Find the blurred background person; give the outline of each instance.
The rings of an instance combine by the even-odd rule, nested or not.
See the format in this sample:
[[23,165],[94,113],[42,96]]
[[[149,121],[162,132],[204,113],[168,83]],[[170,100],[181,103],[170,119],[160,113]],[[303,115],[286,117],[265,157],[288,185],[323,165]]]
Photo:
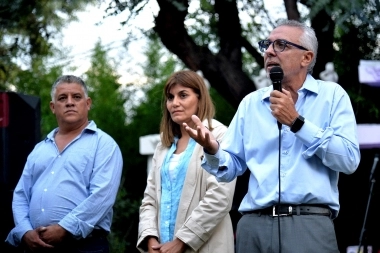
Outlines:
[[325,70],[320,73],[319,75],[320,79],[326,81],[337,82],[338,80],[338,75],[335,71],[334,64],[331,62],[327,62],[325,66]]

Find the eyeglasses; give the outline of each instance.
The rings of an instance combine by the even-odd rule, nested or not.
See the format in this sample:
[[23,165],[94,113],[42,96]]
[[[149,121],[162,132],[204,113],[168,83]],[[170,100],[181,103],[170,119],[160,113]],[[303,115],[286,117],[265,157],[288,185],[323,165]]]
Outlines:
[[281,52],[285,50],[285,48],[288,44],[293,46],[299,49],[309,51],[309,50],[304,47],[288,41],[287,40],[279,39],[278,39],[274,41],[273,42],[267,39],[258,42],[260,51],[263,52],[265,52],[272,43],[273,48],[275,52]]

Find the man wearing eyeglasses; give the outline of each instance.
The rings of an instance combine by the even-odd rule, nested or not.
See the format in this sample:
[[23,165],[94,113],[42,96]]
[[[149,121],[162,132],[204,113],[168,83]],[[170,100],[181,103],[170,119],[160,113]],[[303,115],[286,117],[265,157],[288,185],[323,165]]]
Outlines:
[[249,169],[250,173],[248,191],[240,205],[239,210],[243,215],[237,226],[236,252],[291,253],[330,253],[339,252],[332,220],[337,217],[340,208],[338,186],[339,173],[351,174],[356,170],[360,161],[360,151],[357,137],[356,120],[348,94],[336,83],[313,79],[311,74],[316,61],[318,43],[314,30],[301,22],[286,20],[279,23],[266,40],[259,41],[259,48],[264,54],[265,68],[268,75],[274,67],[280,67],[283,73],[282,90],[274,90],[272,86],[262,88],[249,94],[242,100],[220,146],[208,129],[203,126],[197,117],[193,115],[193,120],[197,126],[196,131],[185,125],[186,129],[193,138],[204,147],[205,153],[202,167],[215,176],[221,182],[229,182]]

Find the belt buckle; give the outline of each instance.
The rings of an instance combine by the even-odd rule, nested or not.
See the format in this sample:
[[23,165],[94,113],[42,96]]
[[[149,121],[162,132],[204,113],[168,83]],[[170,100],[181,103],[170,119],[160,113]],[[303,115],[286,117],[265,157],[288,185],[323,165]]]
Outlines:
[[291,216],[292,214],[292,206],[289,206],[288,209],[288,213],[280,214],[276,214],[276,206],[273,206],[273,210],[272,215],[273,217],[282,216]]

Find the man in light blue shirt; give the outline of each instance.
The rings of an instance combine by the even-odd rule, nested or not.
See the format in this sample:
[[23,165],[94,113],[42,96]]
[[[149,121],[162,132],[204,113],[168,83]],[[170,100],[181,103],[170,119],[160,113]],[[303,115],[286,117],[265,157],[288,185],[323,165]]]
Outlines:
[[208,130],[193,115],[193,120],[197,125],[197,131],[187,127],[188,134],[206,149],[202,167],[215,176],[220,181],[229,182],[249,169],[250,173],[248,191],[240,205],[239,210],[243,215],[237,226],[237,235],[236,248],[238,253],[253,252],[311,253],[330,252],[339,252],[332,220],[339,214],[339,200],[338,183],[339,173],[351,174],[357,169],[360,159],[360,152],[357,137],[356,120],[348,94],[338,84],[314,79],[311,74],[316,58],[318,44],[314,31],[309,27],[296,21],[282,21],[272,32],[267,39],[259,42],[260,49],[264,53],[265,69],[272,78],[282,80],[282,88],[265,87],[247,95],[241,102],[220,147]]
[[91,100],[88,96],[86,84],[78,77],[67,75],[57,79],[52,88],[50,107],[57,119],[58,127],[48,134],[46,138],[35,146],[34,150],[29,155],[21,177],[15,189],[12,206],[15,226],[10,232],[6,240],[10,244],[14,246],[24,246],[26,252],[94,252],[109,252],[107,238],[112,222],[113,208],[120,182],[123,164],[121,152],[117,144],[111,137],[96,126],[95,122],[88,120],[88,112],[91,106]]

